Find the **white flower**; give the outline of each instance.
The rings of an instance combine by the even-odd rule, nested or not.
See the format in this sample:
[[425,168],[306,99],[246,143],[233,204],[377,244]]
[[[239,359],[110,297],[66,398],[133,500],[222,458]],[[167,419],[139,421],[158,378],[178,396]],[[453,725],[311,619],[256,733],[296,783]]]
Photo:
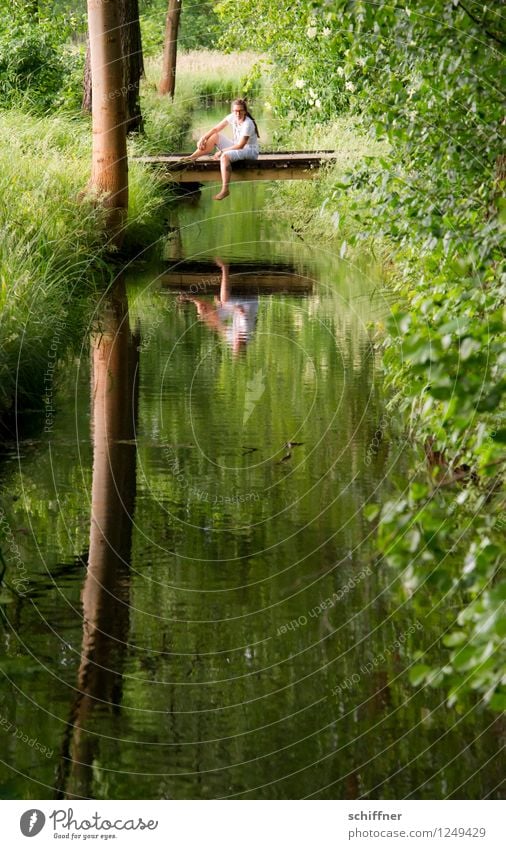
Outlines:
[[355,87],[353,83],[351,81],[347,81],[345,84],[345,89],[351,92],[353,92],[355,91]]
[[305,84],[306,84],[304,79],[298,79],[296,80],[295,81],[295,86],[297,89],[301,89],[304,88]]
[[314,26],[312,26],[307,29],[306,33],[308,37],[308,38],[312,39],[316,37],[317,33],[317,28]]
[[356,59],[357,63],[360,67],[364,67],[366,64],[366,60],[364,57],[360,57]]
[[331,32],[331,29],[328,27],[324,27],[322,31],[322,35],[325,37],[326,37],[330,36]]
[[313,100],[317,97],[317,93],[311,88],[310,88],[308,93],[310,98],[314,99]]
[[336,74],[340,77],[344,77],[345,73],[344,68],[340,66],[339,65],[336,69]]
[[315,105],[317,109],[320,109],[321,107],[321,103],[320,99],[317,98],[315,101]]

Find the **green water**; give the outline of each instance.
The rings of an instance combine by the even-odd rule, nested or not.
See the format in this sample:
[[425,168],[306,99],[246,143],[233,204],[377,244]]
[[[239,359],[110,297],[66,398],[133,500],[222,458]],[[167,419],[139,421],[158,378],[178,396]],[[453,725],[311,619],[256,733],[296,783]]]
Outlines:
[[[183,798],[477,798],[499,794],[498,734],[490,716],[476,708],[459,714],[445,708],[443,692],[418,693],[409,686],[406,673],[416,651],[437,642],[449,612],[403,595],[399,579],[374,558],[373,528],[362,516],[365,503],[380,501],[402,484],[403,444],[373,439],[386,413],[379,366],[367,322],[385,315],[389,308],[374,266],[365,259],[356,266],[310,245],[263,213],[270,189],[258,185],[233,187],[230,200],[218,206],[210,200],[214,186],[173,210],[162,259],[156,266],[131,268],[112,296],[101,298],[83,340],[82,355],[66,365],[54,390],[55,422],[45,431],[43,413],[36,438],[10,446],[2,466],[3,504],[11,534],[4,548],[10,587],[26,568],[26,592],[2,592],[1,782],[4,797]],[[189,259],[213,265],[190,301],[169,286],[169,272],[186,267]],[[228,311],[215,303],[222,272],[213,257],[231,266]],[[263,264],[262,274],[240,274],[245,261]],[[282,295],[271,281],[283,272]]]

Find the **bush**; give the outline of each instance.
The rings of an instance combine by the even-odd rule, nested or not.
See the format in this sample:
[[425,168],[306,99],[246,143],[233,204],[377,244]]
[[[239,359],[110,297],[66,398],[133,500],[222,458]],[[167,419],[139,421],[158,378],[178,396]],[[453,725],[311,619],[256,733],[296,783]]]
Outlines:
[[22,107],[26,110],[40,114],[63,104],[74,106],[80,102],[83,64],[82,51],[70,47],[70,37],[78,23],[74,18],[59,18],[36,21],[25,13],[19,12],[15,6],[3,11],[0,21],[0,108]]

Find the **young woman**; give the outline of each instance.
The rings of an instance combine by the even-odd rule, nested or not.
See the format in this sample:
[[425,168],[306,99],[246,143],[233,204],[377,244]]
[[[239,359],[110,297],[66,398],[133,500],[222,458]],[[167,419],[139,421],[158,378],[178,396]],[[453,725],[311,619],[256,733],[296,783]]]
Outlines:
[[[229,195],[229,185],[231,173],[231,163],[243,159],[257,159],[259,153],[258,130],[256,123],[252,115],[248,111],[246,101],[242,99],[235,99],[232,104],[232,111],[225,119],[206,133],[198,140],[197,148],[189,159],[195,160],[204,155],[211,155],[216,146],[218,150],[213,159],[220,159],[220,165],[222,181],[221,191],[213,198],[220,201]],[[221,132],[228,126],[232,126],[233,140]]]

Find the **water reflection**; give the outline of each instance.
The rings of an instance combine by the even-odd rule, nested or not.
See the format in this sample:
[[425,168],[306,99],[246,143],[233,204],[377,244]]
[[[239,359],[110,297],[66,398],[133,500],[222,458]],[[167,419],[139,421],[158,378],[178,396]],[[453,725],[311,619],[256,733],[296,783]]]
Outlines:
[[246,347],[252,336],[256,325],[258,310],[258,297],[251,297],[233,298],[230,277],[230,266],[217,256],[214,261],[221,270],[221,279],[219,296],[214,298],[214,303],[191,295],[182,295],[182,299],[191,302],[196,306],[198,316],[209,328],[217,333],[229,346],[236,355]]
[[[121,285],[110,295],[93,342],[93,446],[89,446],[89,358],[62,372],[53,433],[4,473],[6,491],[24,496],[12,504],[12,527],[32,530],[21,539],[32,582],[29,598],[4,605],[3,670],[12,683],[0,696],[0,712],[7,722],[50,750],[45,753],[3,729],[0,740],[6,752],[0,787],[4,796],[36,798],[55,793],[55,761],[60,761],[59,796],[105,799],[242,797],[247,798],[480,798],[498,795],[501,776],[499,727],[488,732],[489,718],[475,710],[460,716],[446,708],[444,691],[412,691],[408,669],[422,645],[437,645],[449,610],[438,610],[412,630],[421,614],[416,598],[398,600],[393,575],[374,559],[373,528],[362,513],[368,500],[380,503],[402,477],[401,442],[377,438],[379,424],[388,417],[367,323],[380,314],[374,268],[351,266],[320,250],[317,255],[257,212],[266,186],[261,183],[234,194],[220,216],[208,217],[206,192],[197,210],[182,209],[178,258],[131,272],[128,309]],[[223,274],[212,258],[218,254],[228,269],[232,298],[259,298],[256,326],[240,365],[205,322],[197,320],[194,302],[179,307],[174,292],[219,300]],[[143,329],[137,432],[136,345],[128,326],[138,319]],[[90,533],[89,492],[92,496],[93,525]]]
[[92,730],[92,714],[96,711],[119,713],[122,695],[122,675],[129,631],[130,568],[133,517],[136,481],[136,451],[135,438],[138,402],[138,359],[139,337],[130,331],[127,299],[124,280],[120,279],[104,300],[97,328],[92,339],[92,411],[93,465],[91,517],[88,568],[82,591],[83,626],[81,656],[77,679],[77,693],[64,739],[57,792],[60,798],[90,797],[94,762],[100,743],[100,736]]

